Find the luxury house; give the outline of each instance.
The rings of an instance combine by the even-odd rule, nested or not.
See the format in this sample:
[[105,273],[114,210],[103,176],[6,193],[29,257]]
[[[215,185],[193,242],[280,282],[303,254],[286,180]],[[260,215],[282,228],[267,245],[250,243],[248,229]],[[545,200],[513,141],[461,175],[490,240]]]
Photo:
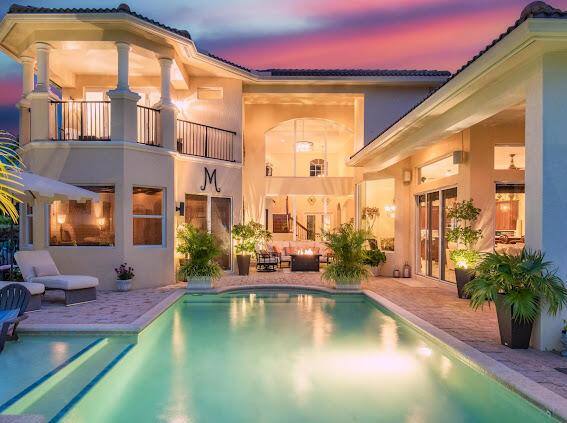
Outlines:
[[[262,222],[279,241],[316,240],[322,231],[352,220],[373,232],[380,248],[388,252],[384,275],[409,263],[417,277],[454,282],[454,265],[447,254],[451,246],[445,239],[447,206],[470,197],[482,211],[477,223],[483,234],[480,249],[518,252],[525,246],[544,250],[565,275],[567,228],[563,219],[567,203],[563,157],[567,156],[567,14],[538,1],[527,6],[516,23],[453,75],[443,71],[413,70],[345,70],[248,69],[199,49],[187,31],[174,29],[135,13],[126,4],[114,9],[52,9],[13,5],[0,24],[0,49],[22,64],[23,92],[20,103],[20,137],[25,163],[30,171],[98,192],[101,202],[56,201],[46,206],[24,205],[21,243],[24,248],[48,248],[65,272],[90,272],[109,288],[115,265],[124,261],[136,267],[139,286],[166,285],[176,278],[175,228],[184,221],[215,233],[224,244],[223,268],[233,268],[231,224],[251,220]],[[545,348],[556,342],[560,319],[542,318],[535,332],[536,347]]]

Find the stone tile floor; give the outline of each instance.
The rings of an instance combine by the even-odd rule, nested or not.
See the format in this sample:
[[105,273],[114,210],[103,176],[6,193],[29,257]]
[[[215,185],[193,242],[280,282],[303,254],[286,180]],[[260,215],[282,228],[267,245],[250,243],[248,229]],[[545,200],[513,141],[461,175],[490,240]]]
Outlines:
[[[362,287],[371,290],[384,297],[518,372],[543,385],[567,399],[567,375],[555,370],[557,367],[567,368],[567,359],[554,352],[543,352],[532,350],[512,350],[500,344],[496,315],[493,307],[477,311],[470,309],[468,301],[457,299],[455,287],[435,282],[385,278],[371,278]],[[160,288],[135,290],[127,293],[100,291],[97,302],[68,307],[56,302],[45,302],[41,311],[32,313],[22,326],[27,324],[88,323],[110,324],[115,323],[131,323],[162,300],[174,290],[182,288],[184,284],[180,284]],[[248,276],[227,275],[217,282],[217,287],[226,287],[268,284],[330,286],[322,280],[319,273],[291,273],[287,270],[273,273],[252,273]],[[47,300],[58,300],[52,292]]]

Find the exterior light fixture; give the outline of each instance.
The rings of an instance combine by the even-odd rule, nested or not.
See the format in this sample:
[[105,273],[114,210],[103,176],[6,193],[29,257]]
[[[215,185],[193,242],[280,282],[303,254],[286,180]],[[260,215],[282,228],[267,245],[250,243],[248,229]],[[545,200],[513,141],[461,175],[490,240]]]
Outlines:
[[295,144],[295,148],[296,152],[311,152],[313,149],[314,144],[310,141],[297,141]]

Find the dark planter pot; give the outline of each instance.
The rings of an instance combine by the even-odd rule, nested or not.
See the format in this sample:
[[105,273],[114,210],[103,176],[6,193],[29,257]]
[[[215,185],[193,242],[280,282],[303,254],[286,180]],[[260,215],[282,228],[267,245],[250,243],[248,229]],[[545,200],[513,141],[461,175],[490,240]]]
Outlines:
[[462,269],[456,268],[455,271],[456,281],[458,293],[458,298],[466,299],[471,298],[465,294],[464,290],[464,286],[472,280],[473,280],[475,276],[475,271],[468,269]]
[[495,301],[500,334],[502,344],[513,349],[525,349],[529,348],[530,341],[533,323],[520,322],[512,318],[512,307],[504,302],[505,295],[499,294]]
[[239,275],[244,276],[249,275],[249,271],[251,258],[250,255],[237,255],[238,273]]

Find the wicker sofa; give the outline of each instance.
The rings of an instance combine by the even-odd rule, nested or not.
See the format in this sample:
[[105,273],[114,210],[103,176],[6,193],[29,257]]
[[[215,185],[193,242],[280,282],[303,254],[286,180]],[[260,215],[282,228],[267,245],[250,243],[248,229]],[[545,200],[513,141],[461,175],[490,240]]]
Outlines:
[[287,263],[289,267],[291,263],[291,255],[300,250],[311,249],[314,254],[321,254],[319,262],[326,263],[330,260],[331,254],[330,250],[325,245],[323,242],[315,241],[270,241],[267,245],[268,251],[275,254],[278,258],[279,265],[281,268],[283,263]]

